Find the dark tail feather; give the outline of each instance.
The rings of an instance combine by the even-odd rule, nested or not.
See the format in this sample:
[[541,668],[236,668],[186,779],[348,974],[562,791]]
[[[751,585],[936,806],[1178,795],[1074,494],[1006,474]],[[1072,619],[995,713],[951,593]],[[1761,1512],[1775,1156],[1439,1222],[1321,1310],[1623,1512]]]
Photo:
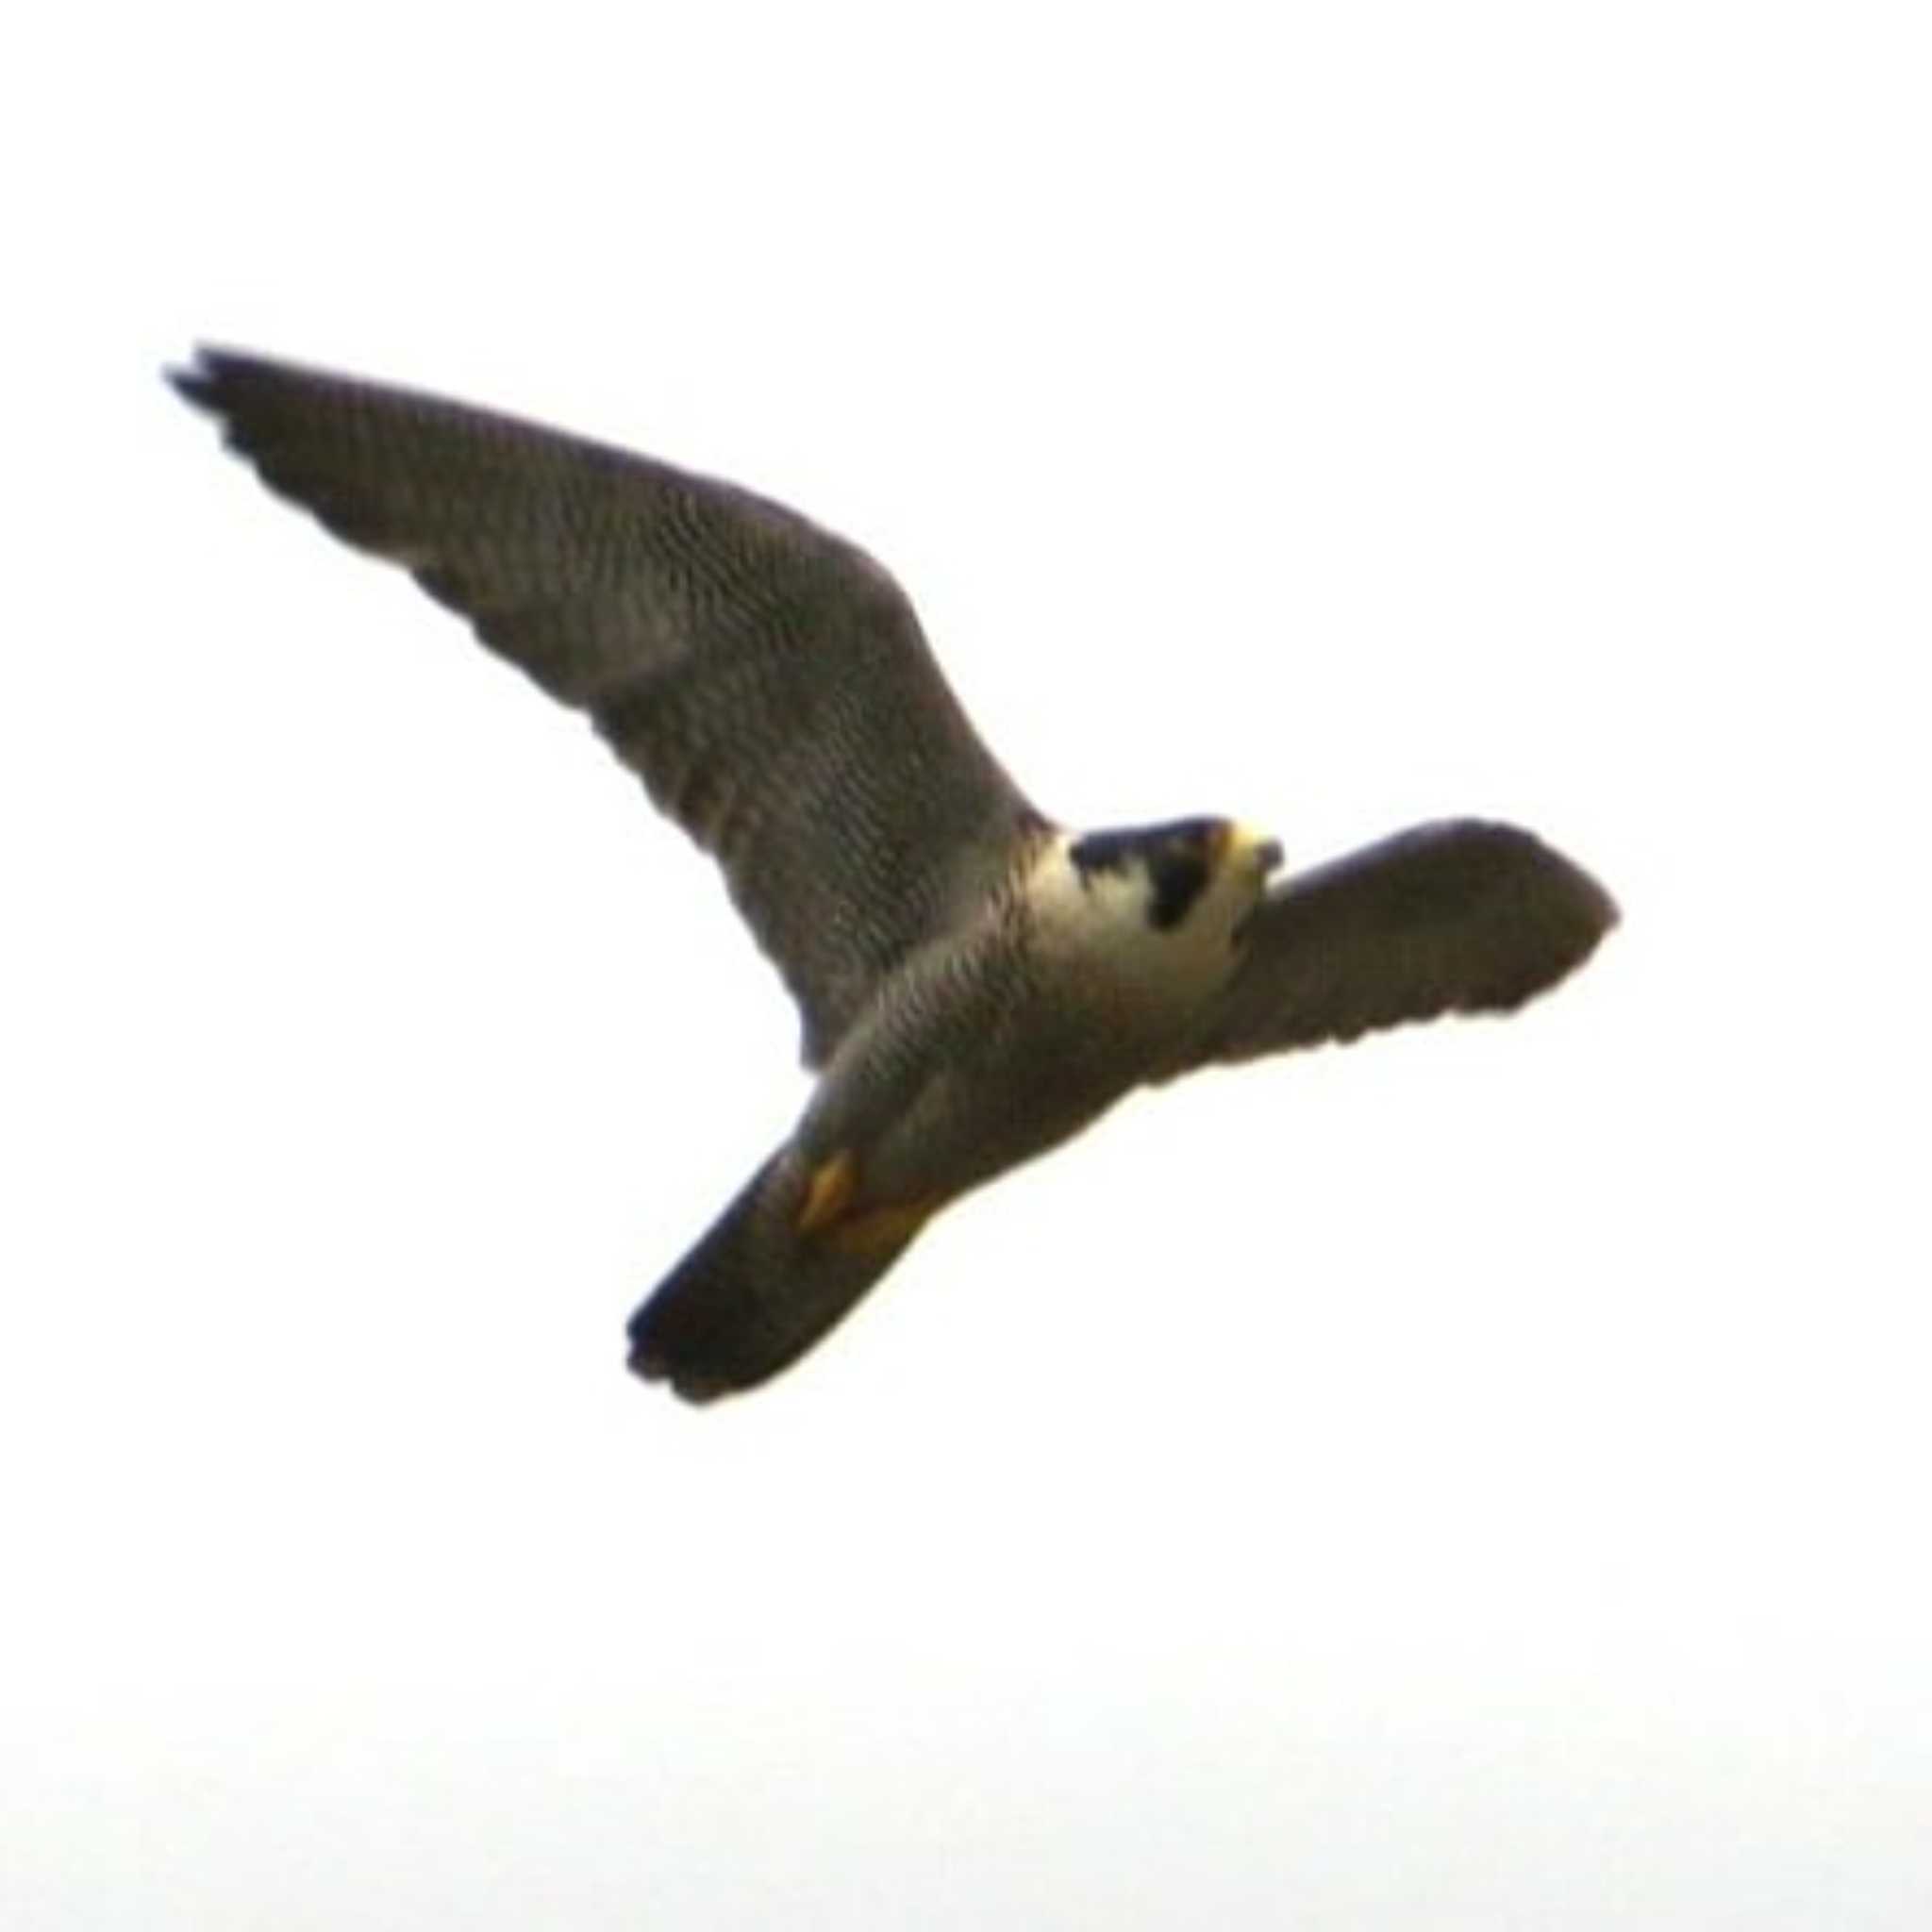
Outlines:
[[782,1152],[768,1160],[692,1249],[632,1316],[629,1326],[631,1370],[648,1380],[665,1380],[685,1399],[701,1403],[755,1387],[789,1366],[836,1325],[903,1252],[908,1242],[859,1251],[796,1231],[795,1224],[806,1188],[801,1169]]

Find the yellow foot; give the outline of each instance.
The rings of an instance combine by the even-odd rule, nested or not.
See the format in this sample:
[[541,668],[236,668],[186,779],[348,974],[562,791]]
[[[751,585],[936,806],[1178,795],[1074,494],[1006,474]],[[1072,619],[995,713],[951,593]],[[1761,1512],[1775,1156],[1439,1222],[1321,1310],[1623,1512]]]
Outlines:
[[912,1239],[943,1203],[938,1195],[912,1202],[882,1204],[847,1218],[831,1230],[830,1239],[847,1252],[878,1253],[902,1247]]
[[841,1220],[854,1198],[858,1184],[858,1163],[852,1152],[846,1148],[820,1165],[810,1175],[807,1196],[796,1219],[795,1227],[802,1235],[816,1232]]

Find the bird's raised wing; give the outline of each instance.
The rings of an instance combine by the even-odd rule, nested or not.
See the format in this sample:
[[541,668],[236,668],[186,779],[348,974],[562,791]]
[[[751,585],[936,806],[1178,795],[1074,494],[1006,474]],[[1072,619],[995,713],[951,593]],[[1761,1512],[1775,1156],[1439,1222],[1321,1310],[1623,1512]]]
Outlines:
[[172,379],[188,398],[210,411],[271,489],[306,508],[346,541],[405,566],[432,595],[468,617],[483,641],[560,701],[585,710],[658,804],[722,864],[734,900],[799,1001],[808,1064],[824,1060],[881,976],[994,883],[1011,860],[1014,841],[1041,821],[981,741],[941,676],[905,594],[864,553],[785,508],[733,487],[556,431],[419,393],[225,351],[207,350]]
[[1584,961],[1618,918],[1615,905],[1596,881],[1526,832],[1502,824],[1453,821],[1420,825],[1283,882],[1268,892],[1250,925],[1245,956],[1195,1046],[1191,1065],[1241,1060],[1454,1012],[1507,1011],[1553,985]]

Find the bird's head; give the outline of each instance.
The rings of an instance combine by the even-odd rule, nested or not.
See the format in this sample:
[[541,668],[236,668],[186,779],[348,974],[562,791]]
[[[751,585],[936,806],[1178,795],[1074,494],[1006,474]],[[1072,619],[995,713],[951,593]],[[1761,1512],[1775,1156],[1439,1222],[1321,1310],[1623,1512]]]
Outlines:
[[1154,825],[1093,832],[1073,841],[1066,853],[1073,871],[1086,893],[1126,899],[1154,932],[1233,941],[1259,901],[1270,874],[1283,862],[1279,842],[1223,817],[1194,817]]

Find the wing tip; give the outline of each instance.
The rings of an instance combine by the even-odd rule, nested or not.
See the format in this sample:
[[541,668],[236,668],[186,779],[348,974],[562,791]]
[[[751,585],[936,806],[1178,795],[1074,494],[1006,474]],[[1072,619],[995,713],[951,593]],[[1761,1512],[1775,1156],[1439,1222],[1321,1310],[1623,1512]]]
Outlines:
[[1427,841],[1443,850],[1458,845],[1478,870],[1461,880],[1464,887],[1513,890],[1527,903],[1532,901],[1580,947],[1579,962],[1622,921],[1622,908],[1610,891],[1590,872],[1534,832],[1509,822],[1468,819],[1417,828],[1418,842]]
[[1617,900],[1594,875],[1533,832],[1505,822],[1463,821],[1445,830],[1473,855],[1480,853],[1496,913],[1503,915],[1515,939],[1502,953],[1499,976],[1472,988],[1452,1009],[1467,1014],[1509,1014],[1556,988],[1587,963],[1624,917]]
[[243,446],[238,413],[248,400],[246,386],[252,381],[258,385],[278,374],[278,366],[265,358],[225,347],[196,343],[190,357],[178,364],[163,366],[161,377],[188,405],[215,418],[225,430],[229,446],[241,450]]
[[161,372],[163,378],[174,391],[193,407],[211,411],[218,410],[217,393],[219,387],[218,358],[208,349],[198,345],[189,359],[179,364],[165,366]]
[[265,358],[233,347],[212,342],[196,341],[180,363],[164,367],[163,375],[177,390],[197,395],[252,366],[268,367]]

